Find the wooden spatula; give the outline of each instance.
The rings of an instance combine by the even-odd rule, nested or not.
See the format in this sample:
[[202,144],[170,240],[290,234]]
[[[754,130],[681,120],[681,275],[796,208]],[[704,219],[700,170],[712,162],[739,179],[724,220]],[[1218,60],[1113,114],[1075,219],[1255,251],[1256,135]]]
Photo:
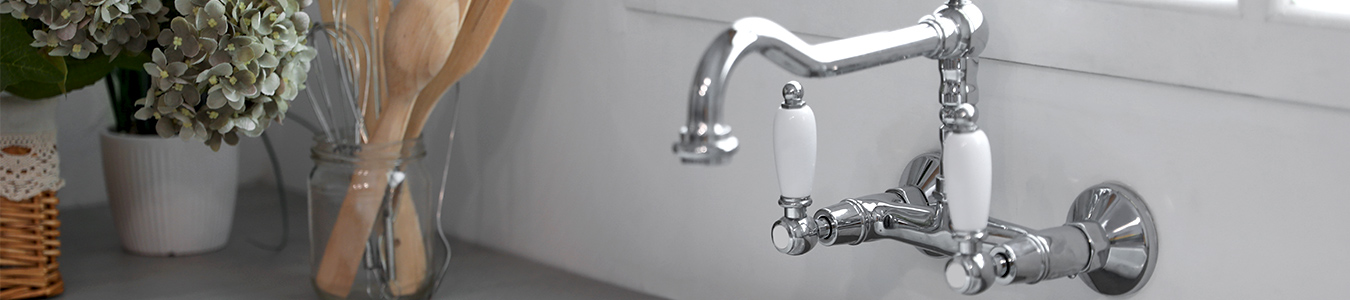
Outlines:
[[[386,145],[403,140],[409,116],[418,93],[439,73],[455,43],[458,34],[460,9],[457,1],[423,0],[403,0],[390,18],[384,42],[385,75],[389,94],[386,100],[390,108],[382,111],[370,139],[371,145]],[[389,165],[360,164],[339,213],[318,268],[316,282],[320,289],[335,296],[344,297],[349,294],[388,181]],[[385,153],[361,152],[361,156],[378,156]],[[389,147],[396,153],[402,150],[398,147]]]
[[461,79],[477,65],[494,37],[497,30],[512,1],[508,0],[475,0],[469,10],[450,58],[446,62],[441,72],[425,88],[419,95],[406,131],[405,137],[410,139],[419,136],[436,104],[450,86]]

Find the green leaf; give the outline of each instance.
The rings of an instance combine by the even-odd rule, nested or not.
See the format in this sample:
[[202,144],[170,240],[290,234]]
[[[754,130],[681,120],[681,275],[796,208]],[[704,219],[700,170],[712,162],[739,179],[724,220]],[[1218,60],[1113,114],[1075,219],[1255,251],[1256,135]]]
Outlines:
[[67,68],[68,74],[64,81],[49,82],[24,81],[19,84],[10,86],[6,91],[20,97],[31,99],[44,99],[57,96],[72,90],[76,90],[93,84],[104,78],[107,74],[115,68],[120,67],[139,71],[140,65],[149,60],[145,55],[130,56],[124,53],[117,58],[110,61],[106,55],[94,54],[83,60],[70,58],[61,63]]
[[[98,53],[92,54],[84,60],[67,57],[53,57],[40,53],[40,49],[34,48],[26,44],[33,40],[30,36],[22,45],[11,45],[9,40],[0,43],[8,50],[10,47],[39,50],[37,60],[46,64],[60,71],[62,77],[54,80],[18,78],[2,89],[22,98],[33,99],[44,99],[53,97],[94,84],[104,77],[115,68],[122,68],[136,70],[141,70],[143,63],[150,61],[149,56],[142,53],[123,52],[116,58],[110,60],[108,56]],[[13,19],[6,16],[0,16],[0,21]],[[4,74],[8,77],[9,72],[5,70]]]
[[71,90],[79,89],[94,83],[105,76],[113,68],[106,57],[91,55],[87,60],[72,59],[63,59],[60,63],[68,72],[64,80],[59,80],[55,82],[48,82],[26,81],[20,84],[10,86],[7,91],[18,96],[30,99],[44,99],[54,97],[65,93]]
[[[150,55],[146,52],[140,53],[133,53],[128,51],[124,51],[119,54],[119,56],[110,62],[113,67],[132,70],[143,70],[143,64],[151,61]],[[99,57],[107,57],[100,54]],[[94,56],[92,54],[90,58],[92,60]]]
[[[5,91],[21,98],[36,100],[45,99],[60,95],[59,88],[55,83],[51,83],[28,81],[20,81],[8,87]],[[53,94],[49,91],[54,90],[58,91],[57,93]]]
[[7,15],[0,16],[0,90],[5,90],[12,85],[25,81],[51,83],[61,82],[66,77],[66,70],[59,64],[60,58],[54,60],[40,49],[30,46],[34,39],[26,27],[17,20]]

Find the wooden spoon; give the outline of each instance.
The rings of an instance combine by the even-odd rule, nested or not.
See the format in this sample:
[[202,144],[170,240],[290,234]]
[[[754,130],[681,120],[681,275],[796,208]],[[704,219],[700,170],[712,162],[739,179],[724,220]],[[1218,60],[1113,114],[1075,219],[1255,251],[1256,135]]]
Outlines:
[[[385,51],[385,74],[389,95],[386,100],[390,108],[382,111],[369,143],[383,147],[402,140],[416,96],[440,71],[454,45],[458,32],[460,9],[457,1],[419,0],[403,0],[391,16],[384,43]],[[387,175],[391,166],[366,163],[359,163],[327,244],[317,272],[316,284],[322,291],[344,298],[349,294],[388,181]],[[366,157],[397,155],[402,150],[397,145],[382,151],[364,151],[359,155]]]
[[490,44],[503,18],[510,6],[512,0],[476,0],[469,9],[450,59],[446,61],[442,71],[425,88],[419,95],[405,134],[405,139],[411,139],[419,136],[436,104],[449,87],[461,79],[476,66]]
[[[458,1],[461,11],[459,18],[461,25],[460,34],[461,36],[465,35],[464,27],[466,27],[469,13],[473,9],[471,5],[472,0],[445,0],[448,1]],[[431,106],[417,105],[414,111],[432,108]],[[433,84],[429,84],[428,87],[432,87],[437,80],[433,80]],[[453,49],[450,55],[452,57],[455,55]],[[418,100],[419,102],[424,99],[419,96]],[[441,75],[439,73],[437,77],[438,79]],[[446,71],[446,68],[441,69]],[[411,137],[415,139],[415,136]]]
[[[393,251],[394,255],[395,275],[389,289],[392,295],[403,296],[416,292],[425,277],[429,261],[426,258],[426,248],[422,240],[423,232],[414,205],[409,185],[402,185],[394,195],[399,206],[395,212],[394,233],[396,240],[403,242],[395,243]],[[460,16],[461,25],[465,24],[466,16],[472,11],[476,9],[481,11],[482,3],[476,8],[471,5],[471,0],[458,0],[460,7]],[[434,109],[435,100],[428,102],[419,95],[413,109],[413,117],[418,116],[420,111]],[[448,73],[444,67],[431,82],[434,84]],[[405,141],[418,138],[418,132],[407,132],[404,136]],[[456,44],[459,45],[458,36],[465,36],[464,27],[460,26]],[[453,60],[456,51],[452,50],[447,61]],[[428,91],[424,87],[423,92]]]
[[[464,12],[464,22],[455,46],[440,73],[418,95],[404,138],[413,140],[419,136],[430,114],[448,87],[466,75],[480,60],[510,4],[511,0],[476,0]],[[397,278],[424,278],[426,265],[425,254],[421,244],[409,243],[402,243],[395,246]],[[415,211],[409,208],[397,211],[395,226],[395,235],[406,241],[420,238],[421,232]],[[398,295],[415,290],[419,282],[405,280],[391,287],[393,294]],[[405,185],[398,193],[398,203],[404,203],[403,207],[411,207],[412,199]],[[458,0],[463,4],[470,4],[468,0]]]

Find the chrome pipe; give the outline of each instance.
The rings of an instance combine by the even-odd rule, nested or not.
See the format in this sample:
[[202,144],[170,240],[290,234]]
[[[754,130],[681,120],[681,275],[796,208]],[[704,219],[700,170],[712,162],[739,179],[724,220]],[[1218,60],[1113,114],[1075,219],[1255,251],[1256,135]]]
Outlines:
[[[941,60],[958,60],[951,63],[967,62],[973,67],[953,79],[970,80],[974,77],[974,61],[984,49],[988,35],[981,10],[967,0],[952,0],[929,15],[922,18],[917,25],[813,45],[808,44],[783,27],[767,19],[751,17],[738,20],[724,33],[717,35],[705,51],[698,65],[689,94],[687,123],[680,130],[680,139],[673,146],[674,151],[684,164],[724,164],[739,146],[739,142],[731,133],[731,127],[721,121],[725,88],[732,70],[748,54],[759,53],[785,70],[803,77],[831,77],[920,56]],[[962,84],[961,99],[969,97],[964,91],[968,85]]]
[[[817,210],[815,217],[821,225],[818,231],[820,244],[825,246],[844,245],[855,245],[880,239],[888,239],[903,242],[945,256],[950,256],[958,251],[959,245],[954,239],[943,204],[928,205],[913,196],[923,197],[916,187],[902,187],[883,193],[848,199]],[[1003,240],[1010,240],[1030,234],[1033,230],[1013,223],[990,218],[988,234],[1002,240],[985,239],[983,249],[992,249]]]
[[844,74],[914,57],[935,55],[941,50],[944,39],[949,38],[934,22],[926,22],[893,31],[881,32],[813,45],[808,44],[786,29],[767,19],[752,17],[738,20],[725,32],[717,36],[705,52],[699,64],[690,91],[687,123],[680,131],[681,139],[673,147],[683,163],[724,164],[737,148],[738,142],[730,132],[730,126],[721,122],[725,88],[727,80],[735,66],[748,54],[759,53],[785,70],[804,77],[826,77]]
[[1077,227],[1067,225],[1042,230],[1011,240],[999,245],[994,249],[983,251],[991,254],[994,260],[999,262],[995,266],[996,282],[1003,284],[1034,284],[1040,281],[1076,275],[1092,269],[1089,265],[1092,249],[1086,233]]

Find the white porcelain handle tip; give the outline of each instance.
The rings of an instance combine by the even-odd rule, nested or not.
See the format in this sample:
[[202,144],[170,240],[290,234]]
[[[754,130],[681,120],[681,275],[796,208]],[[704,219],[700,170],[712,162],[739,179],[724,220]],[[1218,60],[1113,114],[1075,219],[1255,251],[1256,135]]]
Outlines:
[[988,138],[982,130],[976,130],[968,133],[954,133],[948,136],[944,142],[942,154],[943,190],[948,204],[953,230],[970,232],[984,230],[988,221],[992,181],[991,152]]
[[780,108],[776,114],[774,138],[775,159],[780,187],[781,195],[785,197],[798,198],[809,196],[812,191],[816,161],[817,147],[816,123],[814,114],[810,106],[804,105],[799,108]]

